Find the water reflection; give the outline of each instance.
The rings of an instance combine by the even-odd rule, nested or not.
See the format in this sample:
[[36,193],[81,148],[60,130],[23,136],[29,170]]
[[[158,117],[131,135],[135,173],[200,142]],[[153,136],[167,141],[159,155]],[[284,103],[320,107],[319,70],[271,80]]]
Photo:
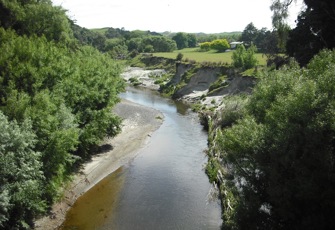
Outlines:
[[81,230],[89,230],[96,229],[103,225],[109,217],[113,216],[114,207],[115,203],[119,198],[120,192],[123,186],[125,177],[123,166],[113,173],[108,176],[102,180],[96,185],[78,199],[73,206],[68,212],[66,217],[66,221],[60,229],[63,230],[72,230],[76,229]]

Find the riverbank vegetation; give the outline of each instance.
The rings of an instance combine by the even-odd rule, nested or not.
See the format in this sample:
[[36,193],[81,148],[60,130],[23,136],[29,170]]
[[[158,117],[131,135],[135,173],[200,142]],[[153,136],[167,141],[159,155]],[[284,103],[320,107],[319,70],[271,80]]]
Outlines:
[[[334,203],[335,195],[334,141],[335,135],[334,128],[335,100],[334,81],[335,64],[334,37],[329,35],[334,29],[334,13],[327,10],[335,7],[333,1],[324,0],[322,1],[305,1],[306,7],[301,14],[296,28],[289,30],[282,23],[287,11],[287,6],[293,1],[273,1],[274,21],[281,34],[285,33],[290,36],[278,37],[284,46],[288,55],[295,58],[277,70],[269,69],[258,73],[258,82],[250,96],[228,96],[222,100],[226,106],[218,111],[203,113],[202,118],[209,128],[209,160],[206,170],[211,180],[218,184],[221,194],[223,218],[223,229],[333,229],[335,225],[332,214],[335,209]],[[322,16],[324,24],[317,17]],[[301,44],[298,39],[304,40]],[[313,49],[309,48],[312,43]]]
[[59,7],[53,7],[50,0],[34,1],[18,1],[0,0],[0,83],[0,147],[0,229],[28,229],[33,227],[33,221],[36,216],[47,211],[50,206],[61,194],[60,188],[70,177],[82,161],[89,158],[93,151],[105,136],[115,136],[120,130],[121,119],[111,113],[112,107],[119,101],[118,95],[124,88],[124,82],[119,76],[123,68],[107,55],[101,53],[93,47],[83,46],[74,37],[71,25],[63,9]]
[[293,63],[283,70],[264,73],[247,102],[240,110],[238,105],[232,110],[228,107],[218,112],[210,123],[210,154],[211,158],[207,167],[211,179],[219,183],[222,196],[224,227],[228,229],[241,229],[245,228],[254,229],[281,229],[287,227],[309,229],[329,229],[335,226],[331,214],[335,207],[331,201],[334,197],[334,159],[333,140],[335,136],[334,123],[334,89],[335,51],[323,51],[313,59],[305,69],[301,69],[298,65]]

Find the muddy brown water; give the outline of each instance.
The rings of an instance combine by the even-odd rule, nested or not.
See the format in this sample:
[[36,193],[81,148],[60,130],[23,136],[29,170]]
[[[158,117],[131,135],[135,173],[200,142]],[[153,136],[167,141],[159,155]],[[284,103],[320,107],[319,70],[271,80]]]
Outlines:
[[189,112],[187,106],[162,98],[151,90],[129,88],[120,96],[131,101],[160,110],[165,116],[164,121],[160,128],[152,134],[150,141],[144,148],[140,150],[136,158],[104,179],[81,197],[77,201],[67,215],[66,220],[62,228],[63,230],[74,229],[86,230],[97,229],[101,230],[110,229],[122,230],[161,229],[220,229],[221,223],[220,215],[221,211],[219,201],[216,196],[211,195],[213,189],[204,171],[204,165],[207,159],[204,151],[207,146],[207,134],[200,125],[196,114]]

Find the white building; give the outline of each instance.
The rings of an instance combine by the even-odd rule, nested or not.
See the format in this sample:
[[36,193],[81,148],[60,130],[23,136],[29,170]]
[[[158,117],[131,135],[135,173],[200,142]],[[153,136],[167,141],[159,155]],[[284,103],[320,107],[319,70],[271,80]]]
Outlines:
[[242,42],[231,42],[230,45],[231,49],[235,49],[237,45],[240,45],[244,43]]

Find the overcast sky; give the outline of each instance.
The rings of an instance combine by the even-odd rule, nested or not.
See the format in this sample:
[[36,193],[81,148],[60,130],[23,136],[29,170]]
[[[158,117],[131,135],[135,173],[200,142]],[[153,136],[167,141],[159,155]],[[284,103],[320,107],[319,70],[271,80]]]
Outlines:
[[[162,32],[166,31],[196,33],[196,32],[213,33],[241,31],[251,22],[260,30],[263,26],[271,30],[271,17],[272,13],[269,8],[272,0],[206,0],[202,1],[188,0],[51,0],[55,5],[59,5],[68,10],[68,14],[70,18],[75,20],[79,26],[89,28],[98,28],[107,27],[120,28],[124,27],[127,30],[148,30],[158,32]],[[297,13],[301,6],[299,3],[291,8],[291,18],[289,23],[293,28]]]

